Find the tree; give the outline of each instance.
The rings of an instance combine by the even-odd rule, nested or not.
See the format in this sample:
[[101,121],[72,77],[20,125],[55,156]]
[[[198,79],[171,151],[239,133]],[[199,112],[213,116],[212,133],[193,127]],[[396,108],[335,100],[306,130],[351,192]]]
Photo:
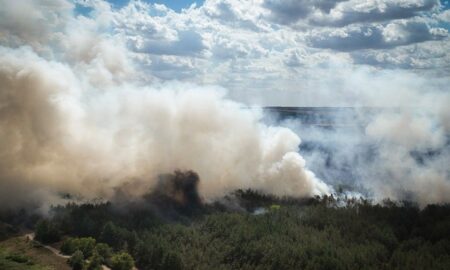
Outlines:
[[104,226],[100,235],[99,241],[100,239],[100,241],[105,243],[112,247],[116,250],[118,250],[122,249],[124,244],[126,240],[126,236],[127,232],[126,230],[118,226],[117,226],[112,222],[107,222]]
[[172,252],[168,252],[164,257],[162,261],[161,269],[167,269],[176,270],[180,269],[180,270],[184,268],[182,262],[180,258],[176,253]]
[[92,254],[96,245],[96,241],[95,239],[90,237],[85,237],[87,238],[69,238],[64,241],[61,247],[61,251],[62,253],[70,255],[74,253],[75,251],[80,250],[86,257],[90,257]]
[[46,220],[41,220],[36,224],[35,233],[35,239],[45,244],[52,243],[59,241],[60,237],[59,231],[58,230],[56,226],[52,223]]
[[90,257],[95,249],[96,241],[95,239],[90,237],[85,237],[87,238],[79,238],[78,241],[78,247],[83,253],[86,257]]
[[101,270],[102,268],[102,263],[104,259],[101,256],[97,251],[98,250],[94,250],[92,255],[89,259],[89,261],[87,269],[90,270]]
[[79,250],[78,250],[69,258],[68,263],[72,268],[74,270],[82,270],[84,267],[84,257],[83,253]]
[[76,244],[76,239],[74,238],[68,238],[64,240],[60,249],[62,253],[67,255],[71,255],[76,251],[79,249]]
[[114,270],[131,270],[134,266],[134,261],[132,257],[126,252],[121,252],[114,255],[111,260],[111,269]]
[[100,263],[110,265],[110,260],[112,256],[113,252],[111,248],[107,244],[103,243],[98,243],[95,248],[95,252],[96,252],[101,256],[102,260],[102,262]]

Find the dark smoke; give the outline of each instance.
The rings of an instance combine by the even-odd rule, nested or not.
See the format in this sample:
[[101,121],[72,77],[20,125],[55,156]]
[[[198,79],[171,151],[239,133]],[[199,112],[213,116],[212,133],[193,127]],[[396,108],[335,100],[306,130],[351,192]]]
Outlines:
[[172,205],[183,211],[191,211],[200,208],[202,205],[202,200],[198,191],[198,187],[200,180],[198,174],[190,170],[184,171],[177,170],[172,174],[167,174],[161,175],[155,188],[151,193],[144,196],[145,200],[152,203],[163,206]]
[[148,218],[156,218],[156,220],[177,221],[189,220],[189,218],[204,212],[206,207],[199,193],[198,189],[200,182],[200,178],[198,174],[191,170],[181,171],[183,170],[177,170],[172,173],[163,174],[159,176],[156,184],[148,187],[148,191],[138,198],[133,193],[136,188],[143,188],[145,185],[144,181],[135,179],[117,188],[111,201],[113,208],[126,215],[130,214],[138,216],[144,216]]

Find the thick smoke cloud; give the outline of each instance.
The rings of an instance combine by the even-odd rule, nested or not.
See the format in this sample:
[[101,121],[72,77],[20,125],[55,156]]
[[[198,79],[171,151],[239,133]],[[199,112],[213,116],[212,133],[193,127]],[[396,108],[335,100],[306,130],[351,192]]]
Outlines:
[[[198,189],[203,201],[213,200],[237,188],[251,188],[275,194],[302,197],[331,193],[334,189],[318,179],[334,185],[346,184],[371,198],[411,199],[421,203],[448,202],[449,186],[448,162],[450,155],[448,138],[450,129],[447,65],[442,66],[443,77],[436,77],[400,70],[376,70],[348,64],[352,57],[344,53],[322,51],[312,54],[298,40],[308,41],[316,47],[345,51],[403,47],[397,57],[380,57],[379,50],[370,51],[377,62],[387,60],[397,63],[407,57],[417,68],[424,64],[413,57],[426,58],[432,67],[436,66],[428,54],[444,62],[447,52],[445,42],[439,50],[433,45],[447,36],[447,32],[423,19],[400,20],[381,26],[352,26],[336,32],[332,29],[308,32],[286,43],[292,32],[270,30],[260,14],[245,6],[247,14],[233,1],[227,1],[230,13],[220,13],[210,1],[204,6],[181,14],[159,7],[159,12],[170,14],[152,26],[150,12],[125,13],[141,3],[134,2],[118,13],[103,1],[91,1],[93,16],[73,15],[73,4],[65,0],[15,1],[0,0],[0,147],[0,204],[5,207],[58,203],[61,193],[69,193],[84,198],[117,198],[117,190],[126,191],[126,198],[138,197],[160,187],[159,176],[178,170],[191,170],[198,174]],[[226,76],[233,77],[234,93],[255,98],[262,96],[259,87],[264,88],[265,100],[304,105],[392,107],[367,113],[363,107],[347,120],[358,127],[350,130],[345,128],[327,129],[290,122],[287,129],[262,123],[262,111],[225,99],[226,91],[217,86],[199,86],[193,83],[167,81],[174,78],[197,82],[219,82]],[[206,11],[210,18],[226,20],[228,15],[237,16],[245,31],[209,25],[192,29],[191,25],[200,25]],[[259,37],[246,22],[255,22],[267,32]],[[327,150],[309,149],[309,141],[320,142]],[[132,33],[151,33],[145,41]],[[344,180],[339,173],[351,171],[352,177]],[[298,133],[305,141],[300,148],[303,158],[298,152],[300,141]],[[208,29],[219,36],[205,34],[202,29]],[[162,40],[166,48],[152,46]],[[263,57],[280,57],[266,63]],[[211,62],[210,53],[221,62]],[[293,88],[295,92],[275,90]],[[208,64],[199,70],[197,63]],[[156,63],[153,70],[144,68]],[[336,113],[335,120],[343,120]],[[277,63],[273,69],[269,63]]]
[[[217,87],[201,87],[191,84],[173,82],[148,84],[134,68],[129,53],[114,37],[103,34],[98,35],[99,23],[80,17],[70,17],[62,28],[52,25],[42,26],[52,30],[49,38],[29,37],[39,42],[39,50],[22,30],[12,31],[16,26],[12,24],[3,33],[16,40],[16,45],[2,44],[0,51],[0,202],[3,207],[23,206],[31,203],[57,203],[58,193],[69,193],[85,198],[111,198],[116,189],[124,185],[135,187],[128,190],[131,196],[140,196],[156,186],[160,175],[177,170],[193,170],[200,178],[199,191],[204,200],[212,200],[238,188],[252,188],[275,194],[303,197],[330,193],[331,189],[306,168],[305,160],[296,152],[301,139],[289,129],[267,126],[260,122],[261,114],[258,110],[244,109],[242,105],[224,98],[224,91]],[[28,8],[40,9],[49,7],[28,1]],[[66,1],[48,1],[56,5]],[[40,53],[43,47],[46,53]]]

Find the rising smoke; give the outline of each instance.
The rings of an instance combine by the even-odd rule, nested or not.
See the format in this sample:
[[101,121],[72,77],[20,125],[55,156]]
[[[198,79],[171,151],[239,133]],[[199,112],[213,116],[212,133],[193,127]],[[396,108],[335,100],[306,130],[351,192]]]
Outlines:
[[[176,82],[162,82],[139,69],[134,60],[142,56],[129,52],[121,38],[110,33],[108,26],[112,16],[102,1],[93,1],[96,10],[105,10],[93,18],[73,15],[74,5],[65,0],[17,1],[0,0],[0,208],[32,205],[45,205],[59,203],[61,193],[69,193],[84,198],[117,198],[117,191],[126,192],[125,198],[139,197],[151,190],[161,191],[160,176],[178,170],[193,170],[198,176],[199,198],[206,201],[218,198],[236,189],[254,189],[278,195],[305,197],[332,193],[334,189],[319,179],[334,185],[343,183],[377,200],[385,198],[415,200],[422,205],[450,201],[449,165],[450,156],[449,137],[450,127],[449,96],[445,89],[449,79],[432,83],[411,73],[395,71],[373,73],[363,68],[331,67],[310,71],[324,77],[316,84],[307,84],[313,95],[301,94],[304,101],[322,100],[329,106],[389,106],[390,110],[371,111],[369,118],[364,108],[356,109],[356,114],[347,119],[358,128],[337,127],[330,129],[319,128],[296,121],[285,121],[282,126],[264,124],[262,111],[256,108],[246,109],[243,105],[225,98],[227,92],[219,87]],[[298,152],[300,139],[298,133],[307,141],[319,142],[325,150],[302,151],[303,158]],[[339,175],[344,171],[351,171],[351,177]],[[336,122],[342,121],[339,115],[334,115]],[[177,198],[178,191],[169,189]],[[307,170],[305,158],[312,170]]]
[[141,196],[151,189],[160,188],[159,176],[177,170],[194,170],[201,180],[198,189],[203,199],[212,200],[238,188],[251,188],[275,194],[301,197],[328,194],[332,190],[306,168],[305,160],[297,153],[300,138],[289,129],[265,125],[260,122],[262,112],[257,109],[243,109],[242,105],[224,98],[224,91],[216,87],[200,87],[193,84],[145,82],[134,66],[131,55],[117,39],[102,33],[101,22],[72,15],[73,6],[65,1],[49,0],[38,5],[33,1],[1,1],[2,12],[9,15],[1,18],[0,76],[0,204],[3,208],[36,204],[44,205],[58,203],[59,193],[69,193],[85,198],[112,198],[119,187],[127,186],[127,196]]

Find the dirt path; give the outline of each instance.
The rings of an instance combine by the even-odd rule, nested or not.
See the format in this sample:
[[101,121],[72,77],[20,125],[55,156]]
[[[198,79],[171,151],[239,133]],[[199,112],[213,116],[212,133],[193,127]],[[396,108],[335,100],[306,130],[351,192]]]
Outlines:
[[[44,247],[45,248],[49,250],[57,256],[65,259],[69,259],[71,256],[66,255],[62,254],[59,250],[51,246],[42,244],[42,243],[36,240],[35,239],[35,234],[33,233],[28,233],[23,236],[26,238],[28,238],[28,240],[34,241],[38,243]],[[110,268],[105,265],[102,265],[102,269],[105,270],[111,270]]]
[[35,234],[33,233],[26,233],[28,234],[23,235],[29,239],[29,240],[34,241],[38,243],[44,247],[45,248],[49,250],[56,255],[62,258],[63,258],[67,259],[71,257],[70,256],[62,254],[60,251],[55,248],[48,245],[45,245],[40,242],[36,240],[35,239]]

